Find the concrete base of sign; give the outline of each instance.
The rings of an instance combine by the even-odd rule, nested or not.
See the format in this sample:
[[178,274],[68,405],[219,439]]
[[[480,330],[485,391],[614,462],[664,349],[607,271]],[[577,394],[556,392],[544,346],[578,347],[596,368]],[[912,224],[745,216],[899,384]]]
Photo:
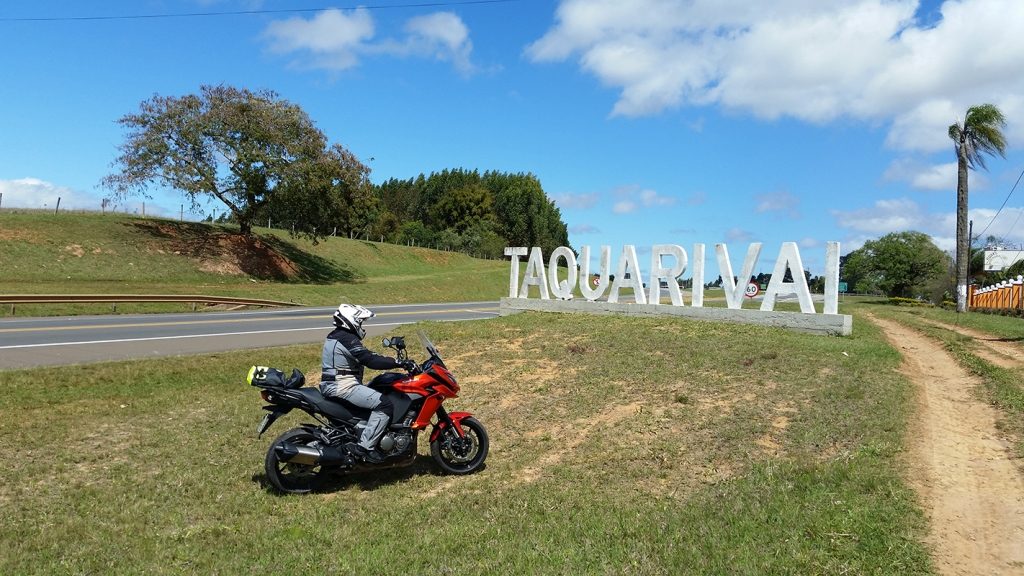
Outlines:
[[499,311],[502,316],[528,311],[571,313],[583,313],[604,315],[614,314],[632,316],[676,316],[699,320],[780,327],[800,331],[824,335],[836,335],[847,336],[852,334],[852,316],[839,314],[811,314],[796,312],[764,311],[756,310],[644,304],[624,303],[611,303],[600,301],[511,298],[501,298]]

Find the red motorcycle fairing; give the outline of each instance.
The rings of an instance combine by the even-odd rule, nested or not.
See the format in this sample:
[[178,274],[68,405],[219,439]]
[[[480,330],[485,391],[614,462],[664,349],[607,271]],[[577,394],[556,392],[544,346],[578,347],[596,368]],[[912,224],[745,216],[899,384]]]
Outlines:
[[435,414],[441,407],[444,400],[457,397],[458,387],[450,373],[442,367],[436,366],[427,369],[426,371],[398,381],[392,384],[394,390],[408,394],[414,394],[424,397],[424,403],[411,428],[415,430],[423,430],[429,425]]
[[[464,436],[464,432],[462,430],[461,421],[466,418],[472,417],[472,414],[468,412],[453,412],[448,414],[448,416],[460,438]],[[444,420],[439,420],[432,430],[429,441],[434,442],[440,434],[449,424]]]

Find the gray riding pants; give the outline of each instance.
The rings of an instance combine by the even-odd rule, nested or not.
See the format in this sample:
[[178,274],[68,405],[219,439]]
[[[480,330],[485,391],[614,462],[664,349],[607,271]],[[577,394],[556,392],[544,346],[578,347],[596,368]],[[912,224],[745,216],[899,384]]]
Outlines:
[[373,410],[381,404],[381,393],[363,385],[357,385],[351,386],[339,393],[333,383],[321,383],[321,392],[326,396],[344,400],[349,403],[372,411],[360,438],[359,444],[366,449],[374,449],[386,430],[390,417],[383,411]]

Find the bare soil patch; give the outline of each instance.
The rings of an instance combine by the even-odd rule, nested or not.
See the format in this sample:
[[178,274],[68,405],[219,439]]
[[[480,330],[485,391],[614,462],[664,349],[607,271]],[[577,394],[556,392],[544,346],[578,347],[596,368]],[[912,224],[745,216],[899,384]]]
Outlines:
[[44,235],[38,232],[20,229],[0,228],[0,241],[6,241],[23,242],[33,244],[41,244],[45,243],[46,239]]
[[253,277],[283,280],[291,280],[300,276],[299,265],[258,237],[250,237],[224,232],[199,232],[193,227],[184,224],[164,222],[143,222],[132,224],[153,237],[150,248],[153,252],[178,254],[197,260],[201,271],[227,275],[248,275]]
[[978,399],[971,390],[981,383],[965,371],[938,343],[899,323],[870,316],[871,320],[881,327],[892,344],[899,349],[904,359],[901,370],[916,387],[916,412],[908,431],[908,463],[909,481],[916,491],[930,522],[930,541],[936,566],[941,574],[1024,574],[1024,481],[1011,460],[1010,451],[996,433],[996,410]]

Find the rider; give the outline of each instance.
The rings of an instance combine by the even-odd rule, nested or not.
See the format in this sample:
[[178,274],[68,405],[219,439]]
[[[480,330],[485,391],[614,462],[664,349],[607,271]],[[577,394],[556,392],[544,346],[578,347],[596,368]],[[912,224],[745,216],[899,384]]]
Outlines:
[[320,388],[324,396],[372,410],[358,443],[348,443],[346,449],[368,462],[377,463],[385,458],[375,447],[392,419],[394,406],[378,392],[362,384],[364,366],[376,370],[383,370],[400,367],[410,369],[415,365],[410,359],[400,362],[392,358],[374,353],[366,348],[361,341],[366,332],[362,327],[363,321],[374,316],[373,312],[361,306],[349,304],[341,304],[333,315],[333,321],[336,328],[326,338],[322,353],[322,370]]

